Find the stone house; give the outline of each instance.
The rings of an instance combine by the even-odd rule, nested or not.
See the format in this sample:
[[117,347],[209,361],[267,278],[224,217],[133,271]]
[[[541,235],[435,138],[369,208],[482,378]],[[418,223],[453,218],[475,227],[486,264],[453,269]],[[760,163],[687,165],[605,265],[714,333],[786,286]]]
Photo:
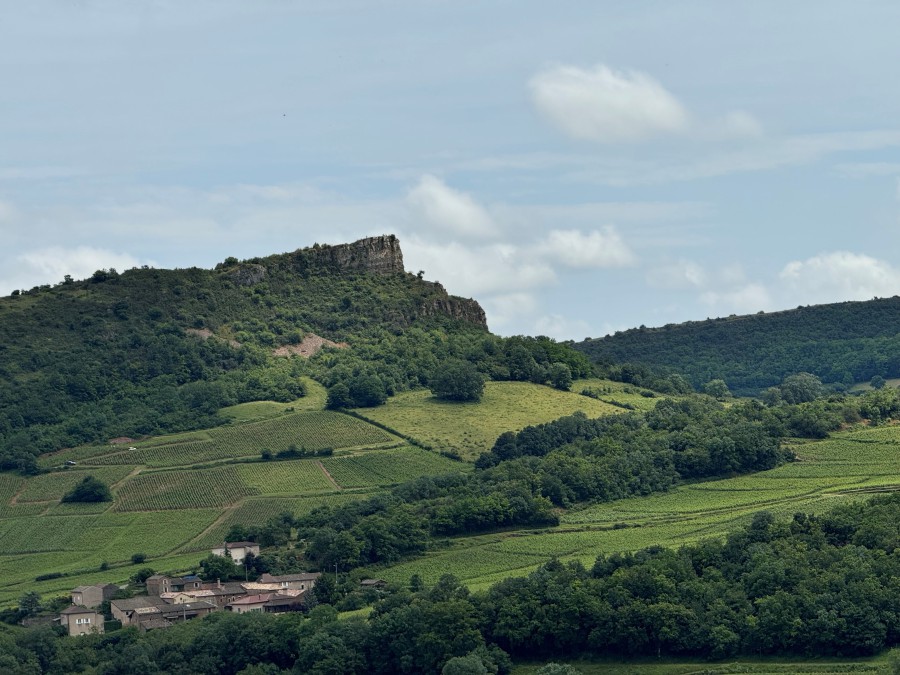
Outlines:
[[203,583],[201,579],[194,575],[190,575],[183,577],[169,577],[165,575],[152,575],[146,579],[145,584],[148,595],[158,597],[168,593],[188,592],[202,589]]
[[250,595],[238,599],[226,606],[226,610],[239,614],[255,612],[262,613],[281,613],[291,611],[300,611],[304,608],[306,591],[288,590],[281,592]]
[[258,584],[275,585],[275,589],[287,589],[305,591],[310,591],[313,589],[317,579],[321,576],[321,573],[303,573],[283,575],[273,575],[265,573],[259,577]]
[[72,590],[72,604],[88,608],[94,608],[98,607],[104,602],[112,599],[119,589],[119,586],[112,584],[99,584],[101,585],[83,586],[79,586]]
[[150,615],[162,616],[160,607],[167,606],[166,602],[158,597],[146,596],[140,596],[131,598],[112,600],[110,604],[111,613],[114,618],[121,622],[123,626],[138,625],[142,617],[155,618]]
[[245,542],[226,542],[216,548],[210,549],[213,555],[225,557],[231,557],[234,562],[239,565],[243,564],[244,558],[250,553],[257,557],[260,553],[260,547],[258,543],[243,541]]
[[60,613],[59,619],[60,625],[64,626],[70,636],[104,632],[104,616],[93,609],[75,605],[72,605]]

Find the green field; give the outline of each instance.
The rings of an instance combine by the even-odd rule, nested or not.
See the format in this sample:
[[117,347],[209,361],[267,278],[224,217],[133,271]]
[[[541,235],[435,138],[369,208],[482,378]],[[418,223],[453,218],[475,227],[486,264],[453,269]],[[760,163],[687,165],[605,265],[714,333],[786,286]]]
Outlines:
[[546,530],[509,532],[494,535],[452,539],[449,548],[439,549],[419,559],[377,572],[380,577],[403,583],[416,573],[427,581],[435,581],[448,569],[473,588],[481,588],[510,575],[526,574],[553,557],[591,565],[598,554],[637,549],[652,545],[678,546],[710,537],[720,537],[749,520],[757,511],[766,510],[787,518],[796,512],[823,512],[838,503],[870,497],[872,492],[900,489],[900,427],[883,427],[839,433],[829,440],[797,446],[802,460],[757,474],[680,486],[669,492],[593,505],[563,513],[561,526]]
[[472,459],[490,449],[498,436],[505,431],[515,431],[530,425],[548,422],[581,410],[591,418],[622,412],[621,408],[576,393],[559,391],[549,387],[521,382],[487,382],[483,398],[479,403],[442,402],[434,398],[429,391],[404,392],[391,399],[383,406],[357,410],[364,417],[414,439],[424,446],[439,451],[457,451],[463,458]]
[[308,450],[313,450],[383,446],[396,443],[400,440],[381,429],[350,416],[330,411],[303,411],[282,414],[270,419],[231,425],[200,432],[160,437],[118,446],[93,446],[62,451],[42,458],[42,466],[56,466],[68,461],[77,461],[79,466],[134,465],[163,468],[219,461],[236,458],[258,456],[264,448],[276,453],[288,449],[291,445]]
[[[873,657],[853,659],[818,659],[765,658],[730,660],[721,662],[697,661],[686,659],[660,659],[652,660],[642,659],[627,661],[610,660],[594,662],[559,660],[558,663],[567,663],[585,675],[731,675],[741,673],[757,675],[784,675],[801,674],[836,675],[840,673],[891,673],[887,653]],[[518,664],[513,669],[513,675],[533,675],[545,664]]]
[[469,470],[472,466],[448,459],[430,451],[409,446],[403,448],[384,450],[346,457],[324,459],[321,463],[337,483],[344,488],[387,486],[410,480],[423,475],[437,475]]

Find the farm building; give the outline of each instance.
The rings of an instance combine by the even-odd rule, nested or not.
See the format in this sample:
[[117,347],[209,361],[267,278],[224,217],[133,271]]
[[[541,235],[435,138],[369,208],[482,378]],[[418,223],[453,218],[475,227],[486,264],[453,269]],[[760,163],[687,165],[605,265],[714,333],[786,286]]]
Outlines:
[[251,553],[255,556],[260,555],[260,547],[257,543],[243,541],[245,542],[226,542],[219,546],[212,549],[211,553],[216,556],[229,557],[237,564],[242,564],[246,556]]
[[70,636],[104,632],[104,616],[92,609],[75,605],[72,605],[60,613],[59,620],[61,626],[65,627]]
[[101,585],[83,586],[79,586],[72,590],[72,604],[88,608],[95,608],[101,605],[105,601],[111,600],[119,590],[119,586],[112,584],[99,584]]

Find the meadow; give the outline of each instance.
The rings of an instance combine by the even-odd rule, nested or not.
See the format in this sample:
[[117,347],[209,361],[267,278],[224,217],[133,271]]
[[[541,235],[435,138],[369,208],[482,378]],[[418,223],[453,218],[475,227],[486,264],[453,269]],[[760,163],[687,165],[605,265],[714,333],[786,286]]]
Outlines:
[[596,417],[623,412],[622,408],[572,392],[560,391],[544,386],[521,382],[487,382],[481,402],[463,403],[439,401],[426,390],[404,392],[392,398],[383,406],[357,410],[362,416],[414,440],[423,446],[438,451],[456,451],[465,459],[471,460],[490,449],[499,435],[506,431],[517,431],[529,425],[544,423],[581,411],[590,417]]

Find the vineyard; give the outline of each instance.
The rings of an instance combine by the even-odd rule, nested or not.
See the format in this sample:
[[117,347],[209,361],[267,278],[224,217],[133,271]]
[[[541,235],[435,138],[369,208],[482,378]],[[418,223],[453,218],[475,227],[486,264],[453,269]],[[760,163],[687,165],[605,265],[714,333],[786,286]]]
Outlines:
[[114,510],[119,511],[143,511],[185,509],[197,509],[230,505],[251,494],[257,492],[244,484],[236,468],[232,466],[228,466],[198,472],[184,471],[173,471],[159,472],[136,476],[123,485],[116,496]]
[[291,461],[248,464],[237,467],[238,474],[246,485],[262,495],[295,495],[334,490],[335,486],[328,478],[317,461],[308,459]]
[[115,483],[128,475],[133,467],[125,466],[89,470],[73,470],[44,474],[33,477],[28,480],[25,488],[18,498],[18,502],[34,502],[59,500],[88,474],[107,484]]
[[423,475],[436,475],[469,469],[469,465],[453,461],[434,453],[410,446],[396,449],[384,450],[346,457],[325,459],[321,462],[331,476],[343,488],[353,488],[387,486],[410,480]]

